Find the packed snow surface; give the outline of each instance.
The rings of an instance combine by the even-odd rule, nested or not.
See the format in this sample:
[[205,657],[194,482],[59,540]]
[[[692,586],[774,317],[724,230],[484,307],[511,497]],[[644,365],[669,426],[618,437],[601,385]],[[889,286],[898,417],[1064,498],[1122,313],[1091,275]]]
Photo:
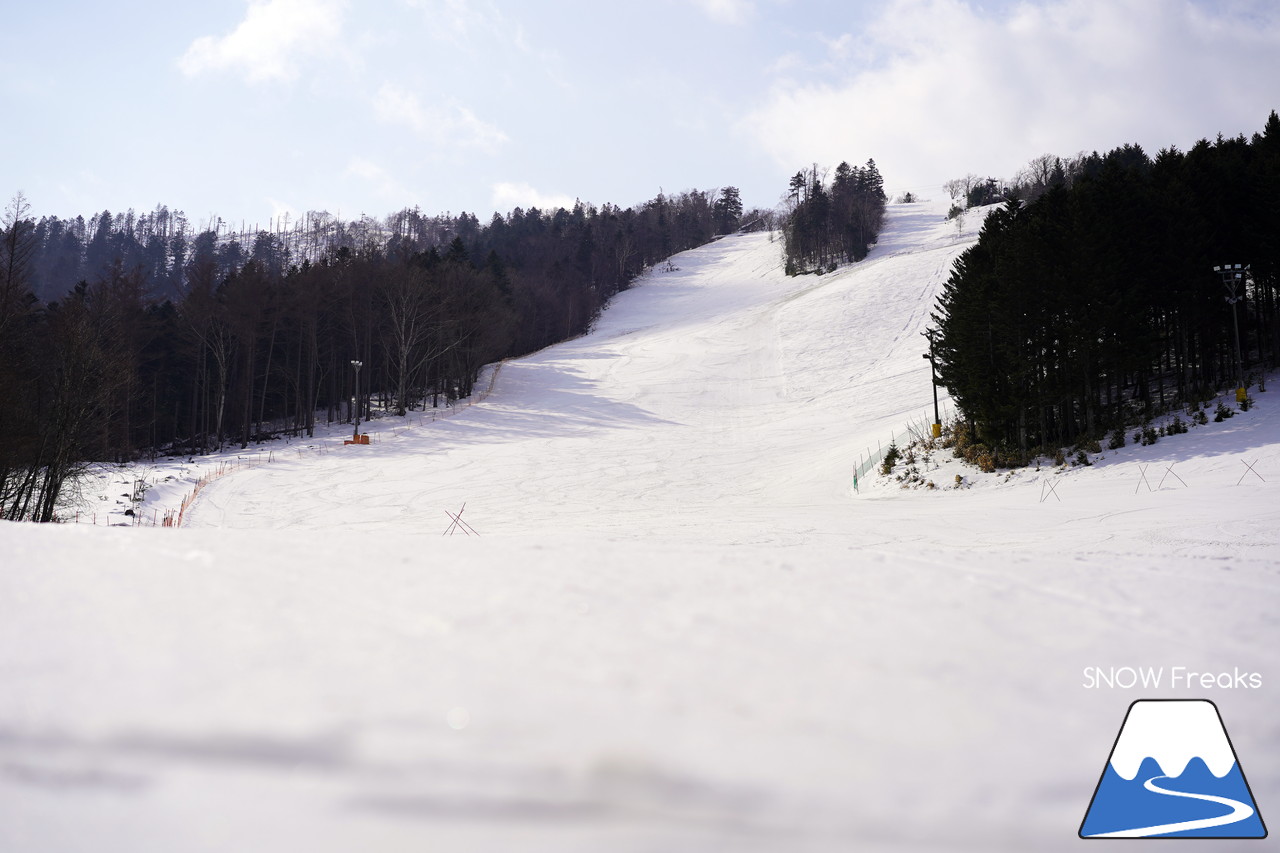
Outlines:
[[[590,335],[500,366],[485,397],[443,419],[375,420],[371,445],[343,447],[338,439],[264,450],[269,460],[206,486],[180,528],[0,525],[0,851],[644,851],[1053,850],[1070,848],[1131,700],[1204,697],[1216,701],[1263,815],[1280,800],[1280,719],[1275,712],[1280,673],[1280,430],[1270,392],[1250,412],[1148,445],[1106,451],[1091,464],[985,475],[935,456],[919,470],[936,488],[903,489],[890,477],[851,477],[864,454],[933,413],[923,330],[956,256],[976,239],[979,212],[958,228],[939,203],[891,206],[880,242],[866,261],[824,276],[784,277],[778,244],[766,234],[731,236],[674,258],[675,271],[653,271],[615,299]],[[144,515],[176,506],[202,460],[155,464]],[[1260,675],[1259,688],[1225,680],[1129,687],[1125,667]],[[441,536],[461,515],[479,536]],[[1086,668],[1117,673],[1103,685]]]

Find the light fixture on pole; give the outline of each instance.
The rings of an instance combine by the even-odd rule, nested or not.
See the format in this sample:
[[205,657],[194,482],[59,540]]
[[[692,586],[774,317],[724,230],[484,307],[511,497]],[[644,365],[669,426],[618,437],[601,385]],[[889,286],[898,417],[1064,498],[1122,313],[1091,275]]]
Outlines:
[[1232,306],[1237,383],[1236,396],[1238,403],[1244,403],[1247,394],[1244,380],[1236,304],[1245,297],[1245,285],[1250,266],[1237,263],[1215,266],[1214,271],[1220,274],[1226,291],[1225,301]]
[[937,390],[938,384],[936,372],[935,339],[936,329],[927,329],[920,334],[926,337],[929,343],[929,352],[921,356],[931,363],[931,376],[933,391],[933,398],[935,414],[934,422],[932,426],[932,437],[936,439],[941,436],[941,426]]
[[359,436],[360,414],[359,372],[364,362],[357,360],[351,360],[351,364],[355,372],[354,418],[354,438],[358,440]]

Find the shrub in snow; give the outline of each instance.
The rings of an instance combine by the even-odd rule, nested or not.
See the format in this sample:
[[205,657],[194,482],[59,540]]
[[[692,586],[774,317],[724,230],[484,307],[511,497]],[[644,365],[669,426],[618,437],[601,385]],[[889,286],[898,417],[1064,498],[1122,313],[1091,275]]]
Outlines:
[[952,423],[949,430],[944,432],[943,441],[943,448],[954,448],[955,456],[963,458],[968,447],[974,443],[974,439],[972,427],[968,422],[962,420],[957,417]]
[[[951,449],[954,456],[986,473],[992,473],[999,467],[1015,467],[1029,464],[1029,457],[1015,449],[991,447],[976,440],[972,425],[957,418],[943,432],[940,443],[942,447]],[[926,455],[925,462],[930,461]]]
[[896,463],[900,455],[900,452],[895,443],[891,443],[889,447],[886,451],[880,469],[881,474],[887,476],[891,474]]
[[1109,449],[1114,450],[1122,448],[1126,445],[1125,431],[1123,427],[1117,427],[1111,434],[1108,446]]
[[1254,400],[1250,397],[1247,396],[1239,403],[1241,411],[1248,411],[1252,408],[1254,404]]
[[1203,426],[1208,424],[1208,418],[1206,412],[1202,409],[1197,409],[1192,416],[1192,420],[1195,424]]
[[903,489],[916,487],[922,484],[924,480],[918,469],[915,465],[907,465],[903,473],[897,477]]
[[979,460],[982,457],[990,457],[990,451],[986,446],[978,443],[973,443],[965,446],[961,458],[966,462],[972,465],[980,467]]
[[1220,402],[1217,405],[1215,413],[1214,422],[1220,422],[1235,415],[1235,411],[1228,407],[1224,403]]

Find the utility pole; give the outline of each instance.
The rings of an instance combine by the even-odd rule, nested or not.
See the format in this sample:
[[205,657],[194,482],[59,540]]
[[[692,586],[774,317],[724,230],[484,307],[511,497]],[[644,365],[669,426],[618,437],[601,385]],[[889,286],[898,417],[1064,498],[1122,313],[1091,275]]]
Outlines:
[[937,330],[933,329],[927,329],[920,334],[926,337],[929,343],[929,352],[921,356],[931,363],[931,382],[933,390],[933,398],[935,414],[934,422],[932,426],[932,436],[935,440],[941,436],[941,426],[937,390],[938,384],[936,371],[935,338]]
[[1232,308],[1234,334],[1237,384],[1236,395],[1237,403],[1243,403],[1247,395],[1243,372],[1241,351],[1236,304],[1245,297],[1245,288],[1246,277],[1251,265],[1227,264],[1214,267],[1214,271],[1221,275],[1226,293],[1224,299]]

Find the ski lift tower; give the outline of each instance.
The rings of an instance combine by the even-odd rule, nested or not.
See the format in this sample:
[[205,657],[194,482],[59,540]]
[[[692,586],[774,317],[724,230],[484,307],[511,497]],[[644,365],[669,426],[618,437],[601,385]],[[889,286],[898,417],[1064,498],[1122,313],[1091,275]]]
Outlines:
[[1225,300],[1232,308],[1234,335],[1237,384],[1236,393],[1237,403],[1243,403],[1247,395],[1242,366],[1242,361],[1236,304],[1245,297],[1245,286],[1251,265],[1233,264],[1226,264],[1214,267],[1214,271],[1220,274],[1226,291]]
[[355,373],[355,392],[353,400],[354,428],[353,438],[344,442],[345,445],[358,444],[369,444],[368,435],[362,436],[359,431],[360,421],[360,414],[361,400],[359,388],[359,374],[364,362],[357,360],[351,360],[351,364]]

